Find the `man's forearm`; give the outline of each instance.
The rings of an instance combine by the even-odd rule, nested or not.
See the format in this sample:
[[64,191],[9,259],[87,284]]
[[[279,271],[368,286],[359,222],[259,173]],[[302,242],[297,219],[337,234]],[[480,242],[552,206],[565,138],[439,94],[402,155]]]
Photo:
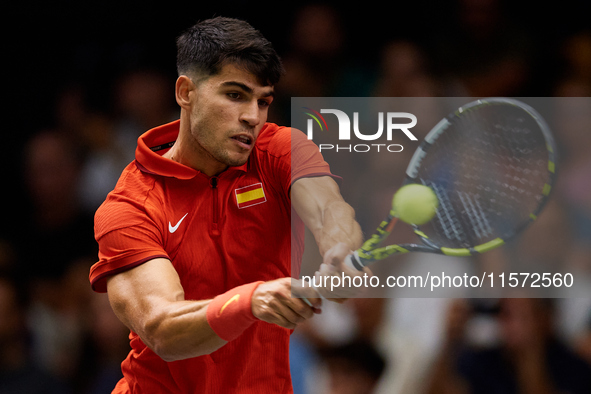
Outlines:
[[332,247],[338,243],[344,243],[348,245],[352,251],[360,247],[363,241],[361,229],[355,218],[355,213],[353,209],[350,205],[343,201],[336,200],[328,204],[323,212],[323,216],[322,225],[313,232],[321,254],[322,256]]
[[157,317],[146,323],[143,328],[142,339],[153,351],[166,361],[174,361],[208,354],[224,346],[227,342],[219,337],[208,324],[206,316],[207,307],[211,300],[205,301],[182,301],[171,304],[167,311],[163,313],[162,319]]
[[315,237],[320,252],[323,256],[330,248],[339,243],[346,243],[351,250],[357,249],[362,243],[363,239],[361,229],[355,218],[355,213],[353,209],[342,197],[338,185],[331,177],[317,177],[315,178],[303,178],[295,182],[291,191],[292,204],[298,214]]

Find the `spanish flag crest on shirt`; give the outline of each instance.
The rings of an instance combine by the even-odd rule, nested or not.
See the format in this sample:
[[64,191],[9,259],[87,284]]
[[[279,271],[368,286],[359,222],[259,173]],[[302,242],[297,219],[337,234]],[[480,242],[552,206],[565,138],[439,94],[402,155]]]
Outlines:
[[262,183],[259,182],[254,184],[239,188],[235,189],[235,193],[237,205],[239,209],[245,208],[266,202],[266,198]]

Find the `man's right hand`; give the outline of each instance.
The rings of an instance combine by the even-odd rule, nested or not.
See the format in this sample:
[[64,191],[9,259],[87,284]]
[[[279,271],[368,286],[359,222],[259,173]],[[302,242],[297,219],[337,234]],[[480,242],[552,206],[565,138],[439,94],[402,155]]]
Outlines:
[[[286,277],[260,284],[253,293],[252,300],[252,311],[254,316],[263,321],[281,326],[289,329],[293,329],[300,323],[310,318],[316,313],[320,313],[321,299],[306,297],[312,305],[312,308],[301,298],[292,297],[292,278]],[[308,289],[311,291],[316,295],[314,289]]]

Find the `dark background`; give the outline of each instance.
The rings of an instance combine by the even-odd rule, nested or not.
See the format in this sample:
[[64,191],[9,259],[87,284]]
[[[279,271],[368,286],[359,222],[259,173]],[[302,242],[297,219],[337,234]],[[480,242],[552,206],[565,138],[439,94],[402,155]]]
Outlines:
[[[298,82],[305,87],[308,77],[276,86],[279,93],[271,121],[288,122],[289,97],[298,95],[355,96],[371,95],[383,79],[383,50],[389,43],[399,41],[410,42],[421,50],[425,58],[424,74],[435,79],[437,87],[431,94],[447,97],[457,94],[464,96],[496,95],[516,97],[547,97],[562,94],[563,81],[574,81],[575,88],[565,92],[591,96],[591,69],[588,52],[571,50],[571,39],[585,33],[589,44],[591,6],[588,0],[564,0],[548,3],[531,0],[436,0],[347,2],[343,1],[312,2],[327,5],[340,21],[343,44],[336,55],[322,53],[307,57],[294,47],[293,30],[300,14],[311,2],[261,1],[174,1],[149,3],[144,1],[11,1],[3,6],[2,75],[3,91],[1,157],[4,208],[0,225],[0,285],[16,271],[21,298],[19,304],[28,320],[22,330],[29,355],[44,349],[34,339],[44,331],[32,318],[45,316],[31,306],[44,305],[53,317],[49,320],[59,328],[65,314],[76,321],[83,338],[69,354],[69,361],[60,372],[48,371],[76,392],[92,394],[93,382],[105,383],[107,393],[120,375],[119,364],[128,350],[124,328],[122,345],[107,355],[100,350],[109,346],[121,332],[107,304],[90,291],[87,279],[89,266],[97,259],[93,247],[84,249],[86,241],[92,242],[92,210],[84,213],[85,227],[91,234],[68,233],[58,242],[51,241],[51,231],[15,232],[15,223],[35,226],[35,218],[23,220],[37,209],[27,190],[24,149],[32,138],[46,130],[60,130],[63,125],[58,115],[60,100],[73,89],[80,93],[78,104],[87,112],[115,124],[121,115],[117,106],[117,86],[129,71],[149,69],[175,82],[175,39],[185,29],[200,20],[220,15],[245,19],[266,36],[284,59],[303,61],[309,68],[307,73],[323,89],[297,90]],[[538,251],[532,258],[561,259],[571,245],[587,268],[591,235],[591,197],[585,194],[591,190],[583,169],[589,168],[588,153],[576,145],[591,146],[585,130],[556,136],[561,147],[565,147],[566,171],[579,180],[557,192],[558,203],[538,228],[544,233],[530,232],[528,252]],[[519,80],[507,88],[500,83],[495,87],[496,66],[502,55],[517,62]],[[52,272],[52,264],[69,265],[64,256],[78,257],[87,252],[89,259],[69,272],[72,276],[44,277],[40,272]],[[490,23],[485,39],[477,22],[470,30],[464,23],[466,4],[474,11],[485,10],[478,17]],[[367,314],[359,321],[374,322],[367,313],[379,320],[381,311],[379,304],[360,308]],[[8,356],[0,354],[0,393],[4,378],[13,376],[3,368]],[[0,309],[0,323],[15,315]],[[496,17],[490,18],[485,8],[491,5],[497,9]],[[43,369],[42,358],[32,357],[32,365]],[[172,82],[169,91],[170,107],[175,111]],[[464,89],[458,91],[450,80],[464,82]],[[107,356],[112,357],[106,369],[99,368]],[[80,160],[85,160],[87,151],[80,151]],[[591,342],[589,338],[588,356],[591,363]],[[31,261],[19,253],[35,256]],[[39,271],[41,278],[37,278],[32,267]],[[107,370],[115,375],[100,376]],[[576,62],[588,68],[577,69]]]

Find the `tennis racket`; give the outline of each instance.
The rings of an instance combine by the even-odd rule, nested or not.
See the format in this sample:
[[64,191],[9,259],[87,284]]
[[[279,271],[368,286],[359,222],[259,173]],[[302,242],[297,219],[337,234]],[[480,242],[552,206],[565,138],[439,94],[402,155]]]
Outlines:
[[392,208],[371,237],[345,261],[347,265],[358,270],[394,254],[413,252],[423,252],[457,256],[470,256],[486,252],[500,246],[521,232],[536,219],[548,199],[556,178],[556,152],[555,143],[549,127],[537,111],[523,102],[506,98],[487,98],[474,101],[459,108],[438,123],[425,137],[410,160],[403,185],[414,183],[428,186],[435,192],[439,203],[436,213],[432,220],[420,226],[411,225],[418,239],[417,243],[381,246],[393,229],[397,221],[397,212]]

